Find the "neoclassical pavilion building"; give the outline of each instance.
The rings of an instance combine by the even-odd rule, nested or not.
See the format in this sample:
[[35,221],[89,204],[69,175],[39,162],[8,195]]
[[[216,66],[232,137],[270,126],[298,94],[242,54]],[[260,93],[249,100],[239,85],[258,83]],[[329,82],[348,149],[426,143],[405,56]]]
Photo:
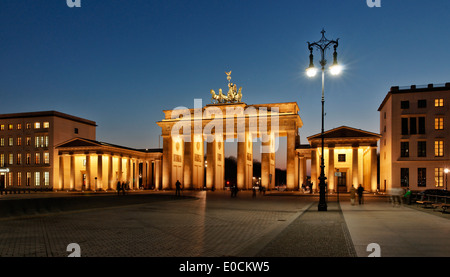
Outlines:
[[84,138],[77,137],[56,146],[59,158],[59,170],[58,183],[53,185],[55,190],[115,190],[117,182],[127,182],[130,189],[137,189],[141,188],[146,189],[154,187],[159,189],[161,182],[161,153],[160,149],[135,149]]
[[[345,126],[342,126],[337,128],[324,132],[324,153],[325,173],[328,190],[331,191],[348,192],[352,185],[357,187],[361,184],[365,190],[374,192],[378,189],[377,176],[377,143],[382,135]],[[301,184],[306,184],[306,160],[311,159],[311,182],[315,190],[319,182],[321,154],[321,133],[308,137],[309,144],[305,145],[301,145],[296,149],[299,157],[299,179]]]

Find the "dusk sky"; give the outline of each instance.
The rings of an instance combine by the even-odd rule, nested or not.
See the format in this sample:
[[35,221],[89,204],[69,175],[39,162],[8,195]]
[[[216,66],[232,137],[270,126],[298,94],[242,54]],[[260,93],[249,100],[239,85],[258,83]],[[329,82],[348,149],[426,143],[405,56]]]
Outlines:
[[[381,8],[369,8],[364,0],[299,0],[291,1],[239,0],[178,1],[164,0],[155,1],[147,0],[81,0],[81,8],[69,8],[64,0],[0,0],[0,92],[2,97],[0,113],[9,113],[54,110],[97,121],[97,140],[137,148],[157,148],[160,129],[156,124],[164,115],[162,111],[180,106],[194,108],[194,99],[202,98],[204,105],[210,103],[210,90],[227,89],[226,71],[232,70],[232,81],[242,88],[243,102],[250,104],[297,102],[304,125],[300,130],[301,143],[307,143],[307,137],[319,133],[321,129],[321,81],[319,75],[312,79],[306,77],[305,70],[309,63],[308,42],[319,41],[323,27],[329,40],[339,38],[338,59],[345,69],[342,75],[336,77],[327,74],[325,81],[325,130],[344,125],[379,133],[379,114],[377,110],[391,86],[403,86],[450,82],[450,19],[450,0],[381,0]],[[319,52],[314,52],[318,67]],[[327,58],[331,65],[332,57],[330,52]]]

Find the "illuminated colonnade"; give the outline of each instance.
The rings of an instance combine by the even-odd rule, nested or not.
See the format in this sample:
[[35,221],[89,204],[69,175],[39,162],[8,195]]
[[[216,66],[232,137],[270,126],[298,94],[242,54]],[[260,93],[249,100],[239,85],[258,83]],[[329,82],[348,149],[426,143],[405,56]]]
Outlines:
[[[294,102],[255,105],[248,105],[244,103],[213,104],[191,109],[184,108],[164,111],[165,118],[157,123],[162,129],[163,145],[162,189],[173,189],[177,180],[187,189],[199,189],[208,188],[223,189],[225,185],[225,171],[224,142],[229,141],[237,141],[237,185],[239,189],[251,189],[253,182],[253,143],[259,137],[261,141],[261,184],[267,188],[271,189],[275,188],[275,154],[278,147],[277,137],[287,136],[287,184],[287,189],[296,189],[298,184],[298,162],[295,149],[299,142],[298,130],[303,124],[298,112],[298,105]],[[206,170],[206,179],[204,176]]]
[[[377,143],[381,136],[378,134],[344,126],[343,126],[324,132],[324,139],[325,147],[324,151],[325,173],[328,190],[336,192],[348,192],[353,184],[356,188],[361,184],[366,191],[374,192],[378,189],[377,174]],[[299,168],[300,184],[306,184],[306,160],[311,160],[311,182],[314,190],[317,190],[319,181],[320,172],[321,134],[318,134],[308,137],[309,145],[302,145],[296,149],[300,164]]]
[[59,157],[59,181],[55,183],[54,189],[59,190],[90,190],[94,191],[101,190],[115,190],[117,182],[127,182],[130,189],[137,189],[141,188],[146,189],[154,187],[159,188],[161,184],[161,158],[162,154],[159,149],[153,150],[139,150],[108,144],[101,142],[80,138],[76,138],[60,144],[56,147]]

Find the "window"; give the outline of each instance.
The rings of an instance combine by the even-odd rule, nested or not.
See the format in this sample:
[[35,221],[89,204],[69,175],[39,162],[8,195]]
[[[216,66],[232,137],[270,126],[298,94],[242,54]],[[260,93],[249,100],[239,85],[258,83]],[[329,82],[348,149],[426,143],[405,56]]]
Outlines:
[[31,145],[31,137],[27,136],[26,139],[26,145],[29,146]]
[[418,176],[417,183],[419,187],[426,187],[426,168],[418,168]]
[[435,157],[443,157],[444,155],[444,141],[442,140],[435,140]]
[[20,186],[21,186],[22,182],[22,176],[21,172],[18,172],[17,175],[17,185]]
[[0,126],[0,130],[3,131],[5,128],[4,124],[1,124]]
[[0,139],[0,146],[4,146],[5,141],[3,137],[1,138]]
[[22,137],[18,137],[17,140],[17,145],[20,146],[22,145]]
[[30,186],[31,184],[31,172],[27,172],[26,186]]
[[31,129],[31,123],[26,123],[26,129]]
[[49,177],[49,172],[44,172],[44,186],[49,186],[49,180],[50,182]]
[[13,146],[14,145],[13,140],[14,140],[13,137],[9,137],[8,140],[8,146]]
[[425,117],[419,117],[418,120],[418,133],[421,134],[425,134]]
[[443,130],[444,128],[444,118],[442,117],[436,117],[435,120],[435,130]]
[[338,162],[345,162],[346,160],[346,154],[338,154]]
[[418,141],[418,157],[426,157],[426,141]]
[[0,154],[0,167],[4,167],[5,163],[5,155],[4,154]]
[[34,125],[35,130],[36,129],[40,129],[41,127],[41,123],[39,122],[35,122]]
[[40,172],[35,172],[35,186],[40,186]]
[[444,169],[442,168],[435,168],[435,186],[438,187],[443,187],[444,181]]
[[39,136],[35,136],[35,147],[38,148],[39,146]]
[[409,157],[409,142],[401,142],[401,157]]
[[40,153],[35,153],[35,164],[40,164],[41,160],[41,156]]
[[44,152],[44,164],[49,164],[50,162],[49,152]]
[[13,174],[14,173],[10,172],[8,174],[8,184],[9,186],[13,186]]
[[409,109],[409,101],[401,101],[401,109]]
[[14,156],[11,152],[9,155],[9,164],[12,165],[14,164]]
[[410,134],[417,134],[417,119],[415,117],[411,117],[410,120]]
[[427,101],[425,100],[427,99],[421,99],[423,100],[418,100],[418,108],[426,108]]
[[22,129],[22,125],[23,124],[19,123],[17,125],[17,130],[21,130]]
[[78,134],[78,128],[74,128],[74,133],[77,134]]
[[26,164],[29,165],[31,164],[31,154],[30,153],[26,153]]
[[43,128],[49,128],[49,122],[43,122]]
[[435,99],[435,107],[443,107],[444,105],[444,99]]
[[19,153],[17,155],[17,164],[20,165],[22,164],[22,155],[23,154]]
[[48,147],[49,145],[49,138],[46,134],[46,136],[44,136],[44,147]]
[[8,124],[8,130],[13,130],[13,124]]
[[401,168],[401,187],[409,187],[409,168]]
[[408,135],[408,118],[403,118],[401,119],[402,135]]

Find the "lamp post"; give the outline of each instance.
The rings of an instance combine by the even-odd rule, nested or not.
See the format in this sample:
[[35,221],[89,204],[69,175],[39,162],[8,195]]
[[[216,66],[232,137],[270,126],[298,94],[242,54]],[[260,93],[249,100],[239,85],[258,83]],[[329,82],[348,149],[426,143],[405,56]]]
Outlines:
[[325,182],[326,178],[324,174],[324,167],[325,169],[324,160],[324,101],[324,89],[325,67],[327,63],[325,58],[326,50],[332,46],[333,46],[334,50],[333,57],[333,63],[329,70],[332,75],[337,75],[341,72],[341,68],[337,62],[337,54],[338,40],[330,40],[326,39],[325,34],[325,30],[322,30],[322,38],[318,41],[312,43],[308,42],[308,48],[310,51],[310,62],[309,66],[306,71],[308,77],[313,77],[317,74],[317,70],[314,65],[313,60],[313,51],[315,47],[320,52],[321,56],[320,62],[322,73],[322,96],[321,100],[322,106],[322,119],[321,142],[321,171],[319,179],[319,186],[320,192],[318,208],[319,211],[327,211],[327,205],[325,197],[325,190],[326,186]]

